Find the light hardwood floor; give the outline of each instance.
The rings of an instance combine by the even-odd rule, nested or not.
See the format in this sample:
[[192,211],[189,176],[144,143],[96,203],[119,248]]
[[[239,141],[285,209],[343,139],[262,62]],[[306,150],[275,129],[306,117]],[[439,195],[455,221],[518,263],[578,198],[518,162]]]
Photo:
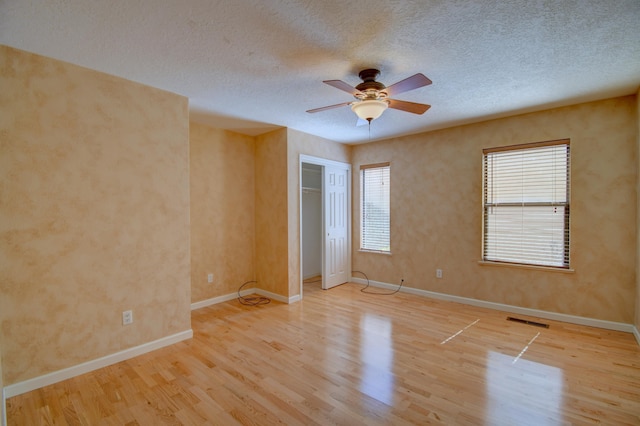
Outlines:
[[443,424],[448,425],[530,425],[585,424],[640,425],[640,349],[631,334],[542,320],[551,325],[549,329],[508,321],[505,313],[399,293],[392,296],[363,295],[358,284],[346,284],[324,292],[317,283],[305,285],[304,300],[290,305],[278,303],[252,307],[231,301],[192,312],[193,339],[7,400],[8,425],[70,424],[113,425],[209,424],[214,425],[313,425]]

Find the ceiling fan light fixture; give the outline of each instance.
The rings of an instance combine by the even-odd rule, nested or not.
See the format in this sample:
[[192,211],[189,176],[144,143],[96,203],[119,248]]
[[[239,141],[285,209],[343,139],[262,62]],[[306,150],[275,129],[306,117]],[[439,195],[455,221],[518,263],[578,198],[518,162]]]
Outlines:
[[351,107],[352,111],[361,119],[369,121],[369,122],[376,119],[382,115],[382,114],[389,106],[387,102],[380,100],[364,100],[359,102],[354,103]]

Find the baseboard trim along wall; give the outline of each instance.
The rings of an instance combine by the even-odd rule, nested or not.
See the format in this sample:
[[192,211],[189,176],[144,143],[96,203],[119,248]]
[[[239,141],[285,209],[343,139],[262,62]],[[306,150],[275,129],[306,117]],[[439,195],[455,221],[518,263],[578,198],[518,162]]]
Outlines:
[[[197,302],[191,303],[191,311],[224,302],[238,298],[238,292],[233,293],[229,294],[212,298]],[[240,295],[245,296],[255,293],[255,289],[245,289],[240,292]]]
[[134,347],[68,368],[37,377],[4,387],[4,397],[9,398],[15,396],[77,376],[144,354],[163,347],[168,346],[193,337],[193,331],[191,329]]
[[[284,303],[290,304],[301,300],[300,295],[296,295],[288,298],[284,296],[270,292],[257,288],[252,288],[248,289],[245,289],[240,292],[241,297],[253,294],[257,294]],[[191,311],[224,302],[238,298],[238,293],[235,292],[230,294],[220,296],[193,303],[191,305]]]
[[[624,332],[634,333],[640,345],[640,337],[632,324],[621,323],[571,315],[509,305],[441,293],[407,287],[402,287],[399,291],[407,293],[430,298],[453,302],[507,312],[576,324]],[[369,285],[372,286],[392,290],[398,289],[398,285],[385,283],[369,280]],[[361,278],[352,277],[350,282],[366,285],[367,281]]]
[[640,344],[640,333],[637,327],[635,326],[633,326],[633,333],[635,337],[638,344],[639,346]]

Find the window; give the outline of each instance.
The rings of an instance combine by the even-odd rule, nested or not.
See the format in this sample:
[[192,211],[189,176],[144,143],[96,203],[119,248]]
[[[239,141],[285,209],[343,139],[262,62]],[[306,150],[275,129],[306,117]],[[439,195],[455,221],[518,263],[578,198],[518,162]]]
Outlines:
[[361,249],[366,250],[386,252],[390,252],[390,165],[388,163],[361,166],[361,186],[360,190],[361,220]]
[[569,268],[570,168],[570,157],[569,140],[560,140],[484,150],[483,174],[484,172],[483,205],[484,215],[483,260],[488,261]]

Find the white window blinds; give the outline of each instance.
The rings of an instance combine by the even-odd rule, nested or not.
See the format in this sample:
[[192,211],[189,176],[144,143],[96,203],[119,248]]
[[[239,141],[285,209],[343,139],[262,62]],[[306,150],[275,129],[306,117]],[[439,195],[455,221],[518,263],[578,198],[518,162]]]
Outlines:
[[568,139],[509,147],[484,150],[484,194],[483,199],[484,221],[483,260],[503,262],[569,268],[570,168],[570,152]]
[[360,198],[361,212],[361,249],[366,250],[390,252],[390,167],[389,163],[380,164],[365,166],[361,166],[361,179]]

